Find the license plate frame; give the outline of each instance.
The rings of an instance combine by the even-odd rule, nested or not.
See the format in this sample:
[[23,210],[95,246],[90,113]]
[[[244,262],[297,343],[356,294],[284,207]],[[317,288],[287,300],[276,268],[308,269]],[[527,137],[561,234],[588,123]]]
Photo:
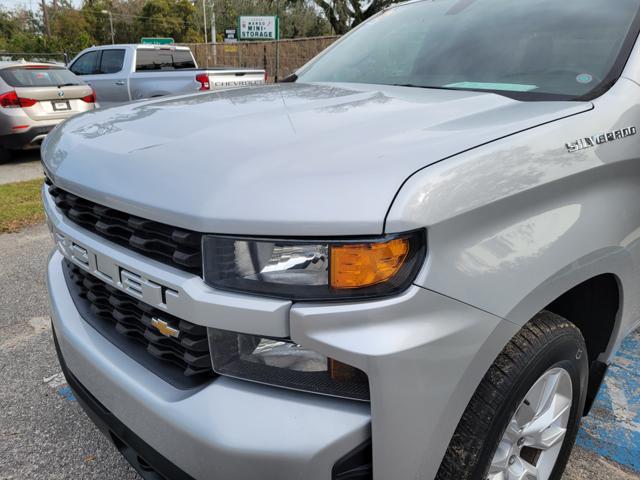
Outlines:
[[53,110],[57,112],[60,111],[67,111],[71,110],[71,108],[68,100],[53,100],[52,103]]

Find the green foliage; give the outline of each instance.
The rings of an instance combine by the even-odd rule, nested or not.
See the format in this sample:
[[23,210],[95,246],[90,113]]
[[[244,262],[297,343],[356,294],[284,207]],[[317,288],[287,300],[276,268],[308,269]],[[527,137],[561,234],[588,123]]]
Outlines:
[[[207,32],[209,36],[213,2],[215,6],[217,41],[222,41],[225,28],[237,28],[237,20],[240,15],[276,15],[276,0],[202,0],[83,0],[80,8],[76,9],[70,0],[46,0],[46,16],[44,10],[32,11],[20,8],[8,10],[0,6],[0,52],[66,52],[72,55],[89,46],[111,43],[110,13],[113,20],[115,43],[137,43],[141,37],[157,36],[174,38],[177,43],[198,43],[204,41],[204,18],[202,2],[205,1]],[[331,25],[312,0],[279,0],[280,23],[282,38],[291,38],[327,35],[331,33]]]
[[[281,37],[286,38],[308,37],[330,35],[330,26],[326,19],[310,1],[304,0],[279,0],[279,6]],[[222,41],[224,30],[237,28],[238,17],[242,15],[275,15],[277,11],[276,0],[215,0],[216,18],[216,27],[218,34],[218,41]]]
[[195,8],[193,4],[187,0],[147,0],[142,9],[140,21],[141,30],[144,32],[144,36],[155,37],[171,37],[180,42],[197,42],[199,39],[198,33],[195,28],[194,18],[195,14]]
[[321,8],[336,34],[343,34],[352,28],[358,25],[392,4],[403,0],[313,0]]
[[42,25],[38,18],[30,11],[24,10],[7,11],[0,8],[0,50],[19,52],[32,52],[47,51],[42,49],[44,45],[40,33],[42,30]]

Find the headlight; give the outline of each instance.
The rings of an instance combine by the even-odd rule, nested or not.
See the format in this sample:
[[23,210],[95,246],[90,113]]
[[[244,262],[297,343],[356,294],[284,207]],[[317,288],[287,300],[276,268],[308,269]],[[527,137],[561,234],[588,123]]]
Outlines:
[[369,387],[367,375],[360,370],[302,347],[287,340],[266,338],[214,329],[209,329],[209,340],[212,354],[213,368],[219,374],[292,389],[365,401],[369,400]]
[[410,285],[422,264],[426,250],[424,230],[404,234],[390,235],[382,238],[328,241],[256,239],[221,236],[205,236],[203,240],[205,282],[214,287],[223,290],[252,293],[294,300],[329,300],[385,296],[400,292]]

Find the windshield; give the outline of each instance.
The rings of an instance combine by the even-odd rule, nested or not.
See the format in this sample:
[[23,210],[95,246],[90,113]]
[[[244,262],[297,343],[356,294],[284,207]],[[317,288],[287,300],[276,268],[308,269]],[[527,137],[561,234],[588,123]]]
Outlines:
[[635,22],[640,6],[640,0],[426,0],[389,9],[358,28],[297,75],[301,82],[340,82],[397,85],[431,88],[491,91],[522,99],[571,98],[586,97],[619,77],[637,35]]
[[9,85],[13,87],[42,87],[71,85],[79,85],[83,83],[71,72],[65,68],[61,67],[37,66],[26,66],[22,67],[14,67],[0,70],[0,77]]

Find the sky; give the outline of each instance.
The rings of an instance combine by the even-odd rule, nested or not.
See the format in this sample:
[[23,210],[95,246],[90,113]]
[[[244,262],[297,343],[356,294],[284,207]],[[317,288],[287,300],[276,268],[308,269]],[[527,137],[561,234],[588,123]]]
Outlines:
[[[16,7],[24,7],[29,8],[33,10],[37,9],[40,3],[40,0],[0,0],[0,7],[7,9],[12,9]],[[72,0],[73,4],[78,7],[80,6],[80,0]]]

